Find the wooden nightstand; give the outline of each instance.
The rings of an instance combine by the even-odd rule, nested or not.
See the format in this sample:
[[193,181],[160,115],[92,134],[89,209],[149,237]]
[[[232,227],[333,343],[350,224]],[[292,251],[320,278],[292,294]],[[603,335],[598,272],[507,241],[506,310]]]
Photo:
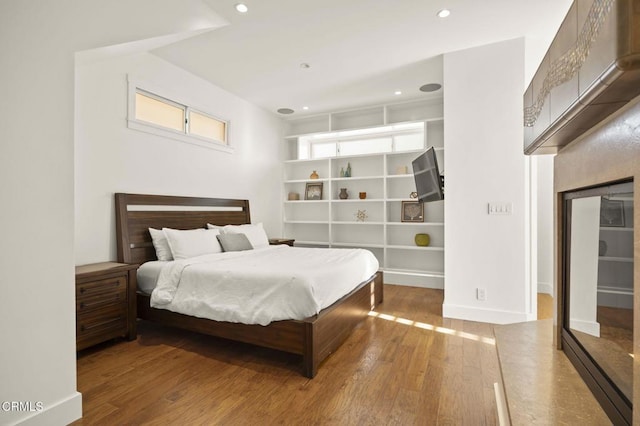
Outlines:
[[279,238],[272,238],[270,239],[269,240],[269,244],[272,245],[288,245],[292,247],[294,246],[295,239]]
[[99,263],[79,266],[75,268],[76,288],[76,345],[79,350],[116,337],[125,337],[129,340],[135,340],[137,335],[136,324],[136,273],[138,265],[109,262]]

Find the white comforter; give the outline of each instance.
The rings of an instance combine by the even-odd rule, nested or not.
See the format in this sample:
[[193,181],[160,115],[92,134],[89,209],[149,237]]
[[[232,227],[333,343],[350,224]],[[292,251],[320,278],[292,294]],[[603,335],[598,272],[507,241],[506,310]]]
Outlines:
[[157,285],[151,296],[151,306],[193,316],[223,321],[266,325],[273,321],[289,319],[302,319],[312,316],[332,304],[375,273],[380,265],[371,252],[361,249],[292,248],[283,244],[255,250],[211,254],[167,263],[160,272]]

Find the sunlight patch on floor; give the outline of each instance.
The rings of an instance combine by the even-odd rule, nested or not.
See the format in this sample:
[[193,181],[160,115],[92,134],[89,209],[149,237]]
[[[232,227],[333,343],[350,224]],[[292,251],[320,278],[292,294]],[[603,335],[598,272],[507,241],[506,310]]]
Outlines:
[[476,335],[471,333],[456,330],[438,326],[436,326],[426,323],[411,320],[387,314],[370,311],[369,316],[406,325],[412,326],[423,329],[433,331],[444,334],[461,337],[467,339],[493,345],[495,345],[495,339]]

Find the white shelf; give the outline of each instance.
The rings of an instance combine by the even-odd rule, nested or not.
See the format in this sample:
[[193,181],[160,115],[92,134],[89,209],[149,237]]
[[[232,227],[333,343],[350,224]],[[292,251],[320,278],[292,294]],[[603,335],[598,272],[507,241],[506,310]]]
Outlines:
[[388,250],[389,249],[404,250],[409,250],[430,251],[444,251],[444,247],[431,246],[403,245],[387,245]]
[[329,221],[314,221],[294,220],[284,220],[284,222],[282,223],[289,224],[329,224]]
[[313,179],[307,178],[309,179],[301,179],[285,180],[284,182],[285,184],[290,183],[306,183],[325,182],[329,182],[329,179],[325,178],[321,179]]
[[380,198],[374,199],[370,198],[362,199],[352,198],[348,198],[350,199],[336,199],[332,200],[332,202],[337,204],[356,203],[378,203],[383,202],[386,200]]
[[[326,157],[321,159],[301,159],[285,160],[284,163],[287,164],[308,163],[318,163],[325,162],[327,161]],[[290,137],[285,137],[288,138],[297,138],[292,136]]]
[[444,222],[387,222],[388,227],[389,226],[436,226],[440,227],[444,226]]
[[599,260],[604,261],[616,262],[633,263],[634,259],[629,257],[625,257],[605,256],[601,256],[600,255]]
[[380,175],[381,176],[370,176],[350,177],[342,177],[332,178],[332,180],[336,182],[347,181],[371,180],[379,180],[384,179],[384,176]]
[[408,179],[408,178],[412,179],[414,178],[413,174],[408,173],[406,174],[392,174],[387,176],[387,179]]
[[284,203],[299,204],[325,204],[329,203],[330,200],[285,200]]
[[368,221],[370,222],[364,221],[331,221],[332,225],[383,225],[386,223],[384,222],[378,222]]
[[[444,284],[444,231],[444,202],[427,203],[424,207],[424,217],[427,222],[401,222],[401,201],[418,201],[410,198],[410,194],[416,191],[411,162],[427,148],[433,146],[436,150],[439,162],[444,162],[444,126],[442,100],[421,101],[312,116],[291,120],[285,143],[288,159],[298,155],[298,143],[301,138],[303,145],[310,140],[338,141],[338,136],[354,141],[362,133],[350,131],[399,124],[415,124],[414,129],[424,128],[424,148],[407,151],[357,155],[318,159],[288,160],[284,162],[283,189],[284,199],[291,190],[297,192],[304,198],[304,184],[311,182],[323,183],[323,201],[300,200],[285,200],[283,206],[283,219],[286,237],[296,239],[295,244],[303,246],[358,247],[369,249],[378,259],[381,269],[389,273],[391,283],[442,288]],[[415,233],[426,232],[431,236],[431,246],[421,247],[414,244]],[[386,137],[404,137],[406,130],[388,127],[377,133]],[[357,209],[365,210],[369,218],[363,222],[355,219]],[[350,162],[352,177],[340,177],[340,170],[346,170]],[[341,188],[346,188],[350,198],[342,200],[338,198]],[[315,170],[321,178],[312,180],[308,177]],[[366,192],[369,198],[359,199],[359,192]],[[412,139],[418,147],[421,139]],[[338,135],[341,131],[349,131],[348,134]],[[407,173],[396,174],[406,169]]]
[[384,245],[380,244],[372,244],[356,242],[333,242],[330,247],[348,247],[369,248],[380,248],[380,249],[384,248]]

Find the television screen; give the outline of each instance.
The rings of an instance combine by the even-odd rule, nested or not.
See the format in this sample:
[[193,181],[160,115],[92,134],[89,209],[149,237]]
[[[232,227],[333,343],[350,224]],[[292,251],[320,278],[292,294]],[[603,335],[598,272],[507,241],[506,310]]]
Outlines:
[[435,201],[444,199],[444,180],[440,173],[434,148],[432,147],[415,159],[412,163],[417,194],[418,194],[418,201],[423,202]]

